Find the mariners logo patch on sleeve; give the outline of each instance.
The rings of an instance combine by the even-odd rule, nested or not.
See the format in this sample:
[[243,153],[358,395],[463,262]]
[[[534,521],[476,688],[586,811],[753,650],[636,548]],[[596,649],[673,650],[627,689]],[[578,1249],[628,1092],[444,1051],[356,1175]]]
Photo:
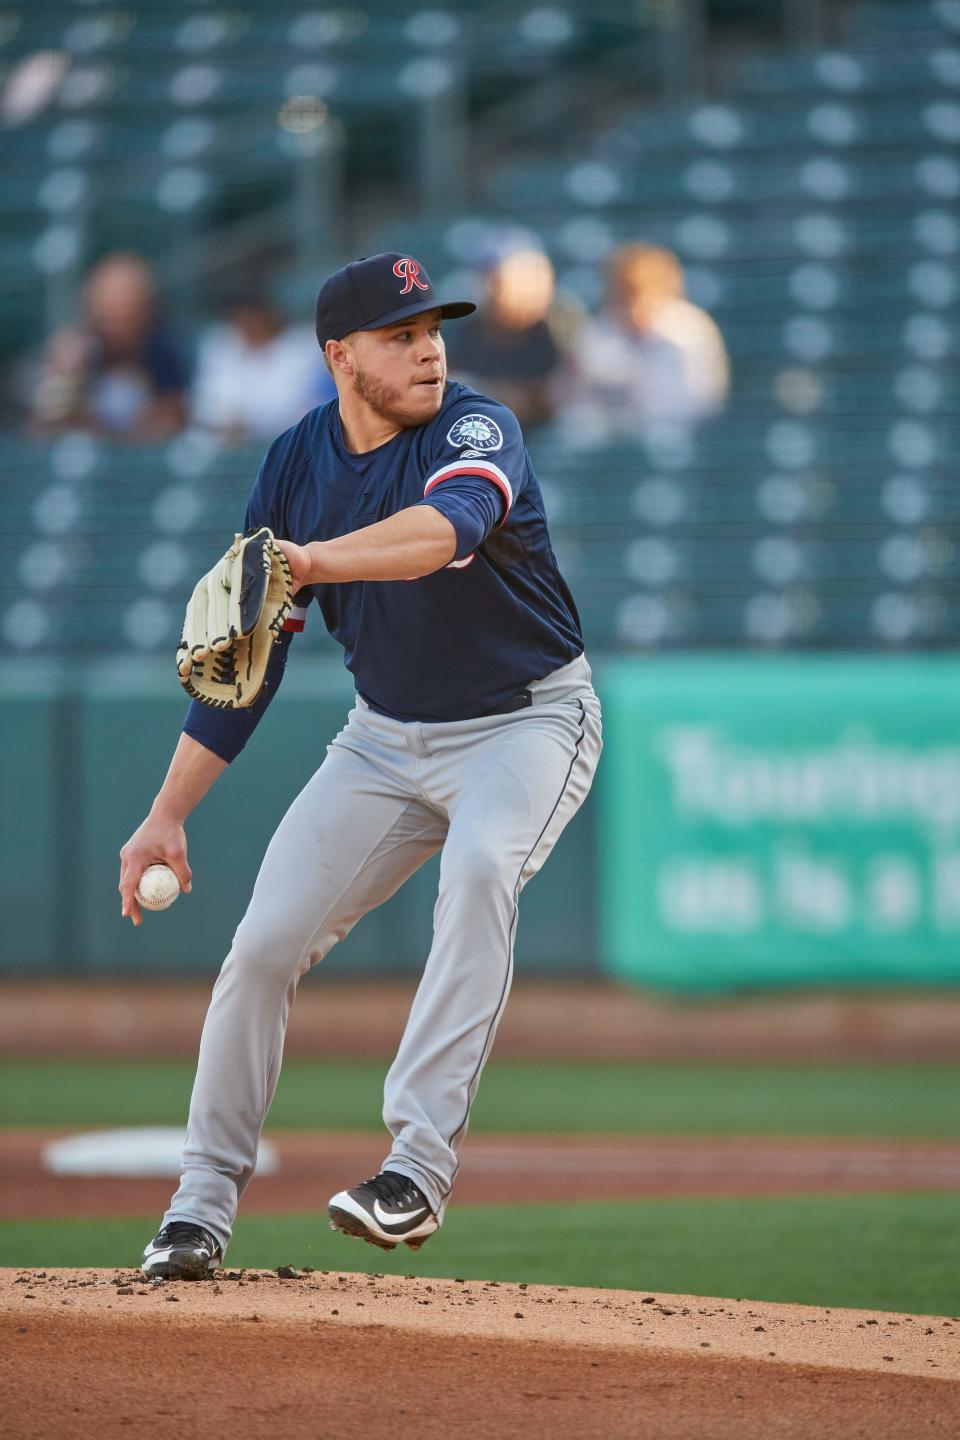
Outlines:
[[504,439],[501,430],[490,417],[480,414],[468,414],[457,419],[448,433],[447,440],[454,447],[469,447],[481,454],[491,453],[503,447]]

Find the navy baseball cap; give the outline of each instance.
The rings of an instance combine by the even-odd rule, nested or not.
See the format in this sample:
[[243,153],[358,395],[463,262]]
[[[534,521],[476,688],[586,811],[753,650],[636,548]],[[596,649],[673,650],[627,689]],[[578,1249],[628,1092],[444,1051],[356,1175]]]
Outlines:
[[329,339],[340,340],[353,331],[376,329],[438,308],[446,319],[460,318],[473,312],[477,306],[470,301],[440,302],[426,271],[418,260],[398,253],[389,252],[370,257],[363,257],[344,266],[328,278],[319,291],[316,309],[316,334],[322,349]]

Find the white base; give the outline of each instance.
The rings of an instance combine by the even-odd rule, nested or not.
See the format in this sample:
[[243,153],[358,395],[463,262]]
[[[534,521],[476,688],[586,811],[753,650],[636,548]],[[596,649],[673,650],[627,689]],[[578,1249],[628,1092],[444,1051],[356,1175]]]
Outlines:
[[[42,1152],[43,1167],[52,1174],[71,1175],[133,1177],[179,1177],[182,1169],[182,1154],[186,1137],[185,1129],[178,1127],[137,1127],[71,1135],[49,1143]],[[279,1169],[276,1151],[267,1141],[261,1139],[256,1170],[259,1175],[274,1173]]]

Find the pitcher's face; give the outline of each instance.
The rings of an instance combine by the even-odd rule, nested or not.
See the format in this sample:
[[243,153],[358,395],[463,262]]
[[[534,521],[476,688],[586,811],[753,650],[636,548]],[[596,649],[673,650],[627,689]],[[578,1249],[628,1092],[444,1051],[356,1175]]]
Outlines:
[[446,381],[446,360],[439,309],[375,330],[353,332],[344,342],[352,358],[352,374],[348,378],[358,396],[382,418],[402,428],[421,425],[432,419],[441,407]]

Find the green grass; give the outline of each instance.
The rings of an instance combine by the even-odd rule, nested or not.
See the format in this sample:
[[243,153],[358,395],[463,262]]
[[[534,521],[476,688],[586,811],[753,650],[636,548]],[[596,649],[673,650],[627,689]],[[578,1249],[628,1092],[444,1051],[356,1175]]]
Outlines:
[[[960,1065],[915,1063],[891,1065],[723,1064],[588,1064],[493,1061],[485,1073],[471,1121],[473,1131],[759,1134],[950,1138],[960,1135],[960,1109],[957,1100]],[[0,1124],[11,1126],[94,1126],[183,1123],[195,1068],[192,1061],[15,1060],[0,1063]],[[289,1060],[284,1069],[269,1123],[272,1128],[379,1129],[385,1060]]]
[[[285,1263],[328,1269],[595,1286],[906,1312],[956,1315],[958,1300],[955,1257],[960,1196],[926,1194],[700,1200],[690,1199],[526,1207],[453,1207],[442,1231],[416,1256],[405,1249],[385,1253],[329,1232],[323,1215],[241,1218],[228,1257],[230,1266],[268,1268]],[[0,1264],[33,1267],[133,1265],[155,1226],[152,1218],[0,1222]]]

